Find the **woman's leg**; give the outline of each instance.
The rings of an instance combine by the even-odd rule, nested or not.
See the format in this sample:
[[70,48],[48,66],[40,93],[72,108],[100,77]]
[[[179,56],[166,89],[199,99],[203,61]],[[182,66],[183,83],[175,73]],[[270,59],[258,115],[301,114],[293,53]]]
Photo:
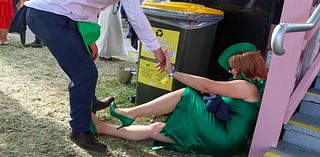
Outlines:
[[2,33],[3,35],[2,31],[3,32],[1,28],[0,29],[0,46],[2,42],[2,35],[3,37]]
[[3,43],[8,42],[8,36],[7,38],[8,30],[9,29],[6,29],[0,28],[0,38],[1,42],[0,40],[1,43],[0,44],[5,44]]
[[146,103],[130,108],[117,108],[116,111],[118,113],[125,115],[134,119],[138,117],[144,116],[147,115],[161,115],[171,113],[175,108],[177,104],[180,100],[182,94],[184,90],[184,88],[169,93],[155,99]]
[[98,134],[107,135],[122,138],[124,139],[137,141],[151,139],[160,141],[168,143],[175,143],[174,141],[167,137],[160,134],[159,134],[162,129],[165,125],[165,123],[160,122],[156,122],[149,125],[132,125],[124,128],[118,129],[117,130],[118,126],[106,123],[101,121],[93,114],[92,115],[92,119],[95,125]]

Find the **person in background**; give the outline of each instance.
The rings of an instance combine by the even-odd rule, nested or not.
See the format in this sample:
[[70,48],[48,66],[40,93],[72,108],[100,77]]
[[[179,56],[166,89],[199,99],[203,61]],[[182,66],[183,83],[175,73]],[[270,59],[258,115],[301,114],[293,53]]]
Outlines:
[[[232,80],[228,81],[215,81],[202,77],[180,72],[174,69],[167,55],[165,70],[173,78],[188,86],[188,87],[171,92],[144,104],[129,108],[118,108],[113,101],[110,110],[110,114],[122,122],[121,127],[101,121],[93,114],[92,115],[98,134],[113,136],[136,141],[150,139],[155,140],[153,150],[165,148],[172,149],[180,152],[208,154],[223,156],[229,155],[238,151],[247,143],[248,139],[252,136],[255,126],[267,76],[267,70],[265,62],[253,44],[249,43],[238,43],[227,48],[222,54],[219,59],[220,65],[226,70],[233,75]],[[155,122],[149,125],[131,125],[134,121],[137,118],[149,115],[168,115],[166,122]],[[207,101],[198,93],[211,93],[214,101]]]
[[14,9],[13,4],[14,4],[13,0],[0,0],[0,45],[8,45],[9,43],[8,36],[8,32],[11,21],[13,19],[14,13]]
[[[34,41],[28,44],[23,45],[26,47],[41,48],[45,45],[43,43],[36,35]],[[16,11],[23,7],[24,2],[28,0],[18,0],[15,8]]]
[[120,7],[118,3],[114,3],[116,4],[111,5],[101,12],[98,19],[98,23],[101,27],[101,34],[99,38],[96,42],[98,49],[99,58],[102,59],[108,60],[112,60],[112,56],[127,56],[128,54],[126,49],[125,48],[123,35],[122,24],[120,14],[120,12],[115,8]]
[[34,41],[30,43],[25,45],[25,47],[40,48],[41,48],[45,45],[44,44],[36,35]]
[[130,38],[130,32],[129,31],[130,27],[131,27],[129,22],[128,21],[128,19],[125,11],[122,5],[120,8],[121,20],[122,18],[125,22],[128,22],[128,34],[127,32],[126,38]]
[[[95,95],[95,89],[97,81],[98,73],[96,65],[94,61],[98,56],[98,49],[94,42],[90,43],[91,54],[87,53],[87,39],[82,38],[79,29],[79,22],[85,22],[89,23],[96,22],[98,14],[107,7],[113,4],[114,0],[107,0],[103,1],[99,0],[45,0],[31,0],[24,3],[27,8],[26,17],[27,24],[33,33],[43,41],[57,61],[60,66],[70,79],[69,89],[71,110],[70,113],[71,118],[70,123],[71,128],[70,139],[79,146],[84,149],[88,150],[105,152],[107,146],[96,139],[94,133],[95,128],[91,118],[91,111],[95,111],[109,106],[110,100],[104,102],[98,101]],[[144,14],[139,0],[121,0],[121,3],[124,7],[128,15],[128,19],[135,29],[139,37],[154,55],[158,62],[159,71],[162,72],[165,64],[165,56],[147,18]],[[102,107],[96,108],[100,102]],[[82,29],[83,33],[87,29]],[[90,29],[86,32],[90,34]]]

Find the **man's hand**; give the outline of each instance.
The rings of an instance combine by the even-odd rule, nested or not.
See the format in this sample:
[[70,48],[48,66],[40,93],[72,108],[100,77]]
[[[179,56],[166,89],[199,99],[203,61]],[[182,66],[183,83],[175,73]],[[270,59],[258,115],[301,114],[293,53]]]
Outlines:
[[23,3],[27,0],[19,0],[16,5],[17,10],[18,10],[25,4]]
[[91,56],[94,61],[96,61],[96,60],[98,57],[98,49],[96,44],[94,43],[92,43],[90,44]]
[[154,50],[154,55],[158,62],[158,64],[156,66],[158,70],[158,71],[162,73],[165,69],[164,67],[166,63],[166,59],[164,51],[163,52],[162,48],[157,49],[155,52]]

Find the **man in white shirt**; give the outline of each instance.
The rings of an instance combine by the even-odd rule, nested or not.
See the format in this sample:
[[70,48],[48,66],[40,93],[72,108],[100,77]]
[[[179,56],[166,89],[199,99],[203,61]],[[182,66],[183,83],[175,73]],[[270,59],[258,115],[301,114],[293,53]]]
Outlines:
[[[72,129],[70,136],[71,140],[84,149],[95,151],[106,151],[107,146],[97,140],[94,136],[95,127],[91,121],[91,112],[95,107],[98,102],[95,95],[95,90],[98,74],[96,66],[94,62],[97,56],[97,51],[95,43],[90,44],[93,57],[89,56],[77,26],[77,21],[81,21],[96,22],[97,14],[108,6],[118,1],[115,0],[31,0],[24,3],[28,8],[26,18],[27,24],[34,33],[44,42],[63,70],[67,74],[71,81],[69,85],[70,102],[71,110],[70,114],[71,118],[70,125]],[[165,63],[165,58],[164,53],[153,31],[149,22],[143,12],[141,8],[139,0],[120,0],[126,11],[129,20],[136,32],[139,38],[154,54],[159,64],[160,71],[163,71],[163,67]],[[104,107],[106,107],[111,103],[108,100]]]

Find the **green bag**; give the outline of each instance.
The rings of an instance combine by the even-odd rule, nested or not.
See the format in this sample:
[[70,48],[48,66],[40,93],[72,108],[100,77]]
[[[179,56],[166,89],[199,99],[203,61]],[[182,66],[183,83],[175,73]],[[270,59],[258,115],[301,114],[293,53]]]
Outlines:
[[99,24],[95,23],[89,22],[78,21],[77,24],[78,28],[83,40],[89,54],[91,55],[91,50],[89,46],[90,46],[90,44],[98,40],[98,39],[100,35],[100,28],[101,28]]

